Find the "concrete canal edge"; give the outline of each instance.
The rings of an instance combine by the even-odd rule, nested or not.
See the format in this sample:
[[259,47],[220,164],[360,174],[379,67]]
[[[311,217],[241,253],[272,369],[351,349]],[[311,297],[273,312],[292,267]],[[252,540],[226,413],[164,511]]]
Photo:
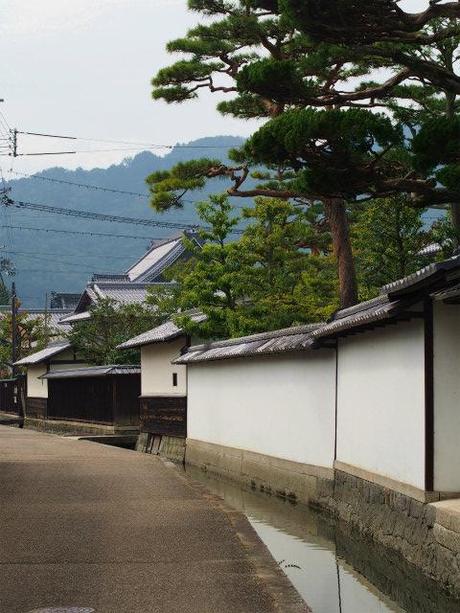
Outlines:
[[370,474],[351,474],[341,466],[332,470],[313,467],[252,452],[187,439],[186,463],[218,476],[242,483],[256,490],[286,498],[312,507],[329,514],[372,541],[395,553],[438,584],[442,589],[455,598],[460,599],[460,499],[440,500],[440,494],[428,495],[389,483]]
[[161,458],[165,466],[175,471],[177,477],[202,496],[210,506],[221,512],[227,519],[247,555],[248,560],[254,569],[256,579],[262,583],[273,600],[275,611],[282,613],[313,613],[297,591],[250,524],[245,515],[225,503],[223,499],[209,491],[204,484],[198,482],[184,473],[179,465],[165,458]]

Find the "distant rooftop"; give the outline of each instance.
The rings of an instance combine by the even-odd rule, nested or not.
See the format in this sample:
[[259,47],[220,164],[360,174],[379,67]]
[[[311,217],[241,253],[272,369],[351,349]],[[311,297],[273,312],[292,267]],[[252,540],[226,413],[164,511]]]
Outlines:
[[50,343],[47,347],[24,358],[16,362],[15,365],[22,366],[37,364],[48,361],[52,357],[61,353],[66,350],[71,348],[71,344],[67,341],[55,341],[57,342]]
[[52,370],[38,378],[49,380],[64,379],[100,377],[119,375],[137,375],[141,373],[141,369],[139,365],[106,365],[102,366],[97,366],[60,370]]

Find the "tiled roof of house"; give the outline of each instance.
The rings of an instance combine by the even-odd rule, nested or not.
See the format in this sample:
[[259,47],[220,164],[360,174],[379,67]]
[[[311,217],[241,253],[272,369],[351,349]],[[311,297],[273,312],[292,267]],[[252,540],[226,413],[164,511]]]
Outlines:
[[16,362],[15,365],[22,366],[37,364],[44,362],[70,348],[71,348],[71,344],[67,341],[55,341],[57,342],[50,343],[47,347],[24,358]]
[[[183,330],[172,321],[168,321],[163,324],[139,335],[119,345],[117,349],[126,349],[143,346],[144,345],[164,342],[172,340],[179,337],[184,334]],[[201,322],[205,320],[206,316],[200,313],[201,314],[193,314],[189,316],[196,322]]]
[[159,279],[164,271],[173,264],[185,253],[186,249],[183,242],[185,236],[199,243],[197,235],[190,231],[184,231],[166,240],[155,242],[145,254],[125,272],[131,281],[154,281]]
[[270,355],[289,352],[303,351],[317,347],[315,340],[311,334],[323,324],[309,324],[237,338],[205,344],[193,346],[183,355],[173,361],[177,364],[185,364],[253,356]]
[[460,269],[460,254],[443,261],[431,264],[419,270],[414,273],[396,281],[388,284],[381,288],[381,294],[399,294],[406,293],[410,291],[414,291],[417,287],[427,285],[427,283],[432,283],[438,278],[442,280],[449,271]]
[[83,311],[83,312],[75,314],[76,313],[72,313],[65,316],[60,319],[60,324],[68,325],[76,322],[85,320],[90,319],[91,315],[92,314],[88,311]]
[[106,365],[102,366],[97,366],[60,370],[56,370],[50,371],[38,378],[48,380],[78,378],[101,377],[115,375],[137,375],[141,373],[141,368],[137,365]]

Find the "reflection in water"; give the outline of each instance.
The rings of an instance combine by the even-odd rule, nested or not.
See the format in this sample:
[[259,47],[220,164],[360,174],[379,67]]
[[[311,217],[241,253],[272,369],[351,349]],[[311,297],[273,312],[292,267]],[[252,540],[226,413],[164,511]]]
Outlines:
[[281,499],[247,489],[234,483],[216,478],[198,469],[187,467],[187,473],[195,479],[205,483],[208,489],[222,497],[229,505],[245,514],[253,527],[298,591],[315,613],[377,613],[406,611],[412,613],[451,613],[460,611],[460,603],[449,600],[436,586],[411,567],[373,543],[368,543],[320,514],[306,508]]

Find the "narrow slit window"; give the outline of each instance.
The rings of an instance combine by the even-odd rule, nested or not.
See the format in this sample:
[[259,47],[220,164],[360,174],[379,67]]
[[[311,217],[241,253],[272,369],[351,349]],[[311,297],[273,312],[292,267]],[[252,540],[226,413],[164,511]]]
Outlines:
[[178,381],[177,377],[177,373],[173,373],[172,376],[172,383],[174,387],[177,387]]

